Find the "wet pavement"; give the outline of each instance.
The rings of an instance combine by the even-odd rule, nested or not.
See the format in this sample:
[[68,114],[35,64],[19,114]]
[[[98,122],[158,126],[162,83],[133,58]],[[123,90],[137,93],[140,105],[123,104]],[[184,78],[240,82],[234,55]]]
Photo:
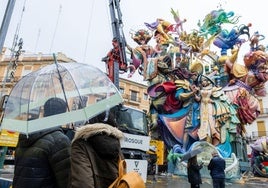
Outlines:
[[[159,175],[148,175],[147,177],[146,188],[188,188],[191,186],[189,185],[187,177],[183,176],[173,175],[168,175],[164,173],[163,173]],[[240,179],[230,180],[226,180],[225,184],[226,184],[225,188],[254,188],[259,187],[264,188],[268,188],[268,178],[255,177],[251,174],[250,173],[243,175]],[[7,169],[5,170],[1,170],[0,173],[0,177],[9,180],[7,179],[12,180],[13,174],[13,170],[11,169]],[[200,188],[212,188],[212,180],[209,178],[202,178],[203,184],[200,185]],[[0,188],[2,188],[1,185]]]
[[[171,175],[173,176],[161,175],[149,175],[147,179],[146,186],[148,188],[189,188],[190,184],[188,182],[187,177],[183,176]],[[248,176],[244,176],[239,179],[235,180],[226,180],[225,185],[226,188],[255,188],[257,187],[268,188],[268,178],[264,178]],[[203,183],[203,184],[200,185],[200,188],[211,188],[212,186],[212,180],[209,178],[202,179]]]

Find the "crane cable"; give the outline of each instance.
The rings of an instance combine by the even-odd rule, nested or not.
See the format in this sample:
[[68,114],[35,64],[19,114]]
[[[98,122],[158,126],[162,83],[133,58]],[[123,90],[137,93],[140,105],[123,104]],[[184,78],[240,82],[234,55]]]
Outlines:
[[83,59],[84,64],[85,62],[87,51],[88,43],[90,30],[92,21],[92,16],[94,11],[93,11],[95,4],[95,0],[93,0],[92,6],[91,7],[91,11],[88,12],[90,12],[88,26],[87,31],[86,42],[84,52]]
[[[2,90],[1,94],[3,95],[5,88],[6,82],[12,79],[14,79],[15,75],[15,73],[17,66],[17,62],[22,50],[23,42],[22,38],[21,37],[18,43],[18,38],[21,25],[23,16],[25,9],[25,5],[27,0],[25,0],[23,6],[19,22],[18,21],[17,27],[15,32],[11,50],[11,55],[8,67],[7,66],[7,71],[5,77],[3,81]],[[17,51],[15,53],[15,49],[17,45],[19,47]]]
[[49,52],[51,53],[51,51],[53,47],[56,34],[58,26],[61,13],[62,9],[62,5],[60,3],[59,10],[57,20],[54,32],[52,38],[51,44]]

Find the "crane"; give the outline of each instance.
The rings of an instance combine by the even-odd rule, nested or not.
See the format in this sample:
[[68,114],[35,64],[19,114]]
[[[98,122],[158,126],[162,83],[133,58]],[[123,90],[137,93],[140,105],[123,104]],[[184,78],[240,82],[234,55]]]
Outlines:
[[106,57],[102,58],[102,61],[106,62],[108,76],[113,83],[114,83],[117,88],[119,88],[119,75],[120,71],[125,72],[127,72],[127,60],[126,53],[125,49],[127,45],[126,42],[123,30],[123,26],[122,15],[120,7],[120,0],[109,0],[109,6],[110,12],[111,22],[113,37],[113,46],[114,48],[108,53]]

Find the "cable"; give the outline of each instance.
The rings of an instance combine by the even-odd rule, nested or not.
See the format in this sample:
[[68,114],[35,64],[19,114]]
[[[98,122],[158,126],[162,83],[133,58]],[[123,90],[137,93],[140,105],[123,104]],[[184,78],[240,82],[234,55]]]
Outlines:
[[34,51],[36,54],[36,50],[39,42],[41,31],[41,29],[39,27],[38,32],[37,39],[35,45]]
[[[25,9],[26,1],[28,0],[25,0],[23,6],[23,8],[21,14],[20,19],[17,25],[16,31],[15,32],[13,41],[12,46],[10,50],[11,50],[11,55],[8,67],[7,66],[7,71],[5,77],[3,81],[2,88],[1,96],[3,96],[5,92],[5,89],[6,83],[10,78],[14,78],[15,72],[17,67],[17,63],[19,56],[21,53],[23,42],[22,37],[19,41],[19,44],[18,42],[18,38],[21,25],[23,16]],[[15,54],[15,50],[16,46],[19,46],[19,48]],[[14,58],[15,56],[15,59],[16,60],[12,61]],[[12,69],[11,71],[9,70]]]
[[55,38],[58,26],[60,16],[62,8],[62,6],[60,3],[59,11],[56,24],[52,39],[50,48],[49,52],[50,54],[54,43]]
[[84,53],[83,58],[83,62],[85,63],[86,56],[87,52],[88,42],[90,30],[92,21],[92,16],[94,11],[93,10],[95,4],[95,0],[94,0],[91,7],[91,11],[88,12],[90,12],[88,25],[87,32],[86,41]]

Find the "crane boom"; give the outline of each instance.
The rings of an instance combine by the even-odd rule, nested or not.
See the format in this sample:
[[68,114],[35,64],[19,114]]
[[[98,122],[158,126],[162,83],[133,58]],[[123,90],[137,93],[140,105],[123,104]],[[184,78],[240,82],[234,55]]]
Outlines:
[[125,47],[126,49],[126,41],[124,36],[123,27],[122,14],[120,8],[120,0],[109,0],[109,7],[110,11],[111,23],[113,35],[113,40],[114,44],[116,41],[117,44],[115,44],[113,49],[109,52],[107,56],[102,59],[102,61],[106,62],[107,68],[108,76],[113,83],[114,83],[117,88],[119,88],[119,73],[120,71],[127,72],[127,61]]
[[125,50],[126,46],[126,41],[124,36],[123,27],[122,15],[120,7],[120,1],[118,0],[109,0],[109,4],[111,20],[112,30],[113,34],[113,38],[116,38],[120,45],[121,51],[120,56],[121,54],[121,58],[124,63],[127,63],[126,52]]

